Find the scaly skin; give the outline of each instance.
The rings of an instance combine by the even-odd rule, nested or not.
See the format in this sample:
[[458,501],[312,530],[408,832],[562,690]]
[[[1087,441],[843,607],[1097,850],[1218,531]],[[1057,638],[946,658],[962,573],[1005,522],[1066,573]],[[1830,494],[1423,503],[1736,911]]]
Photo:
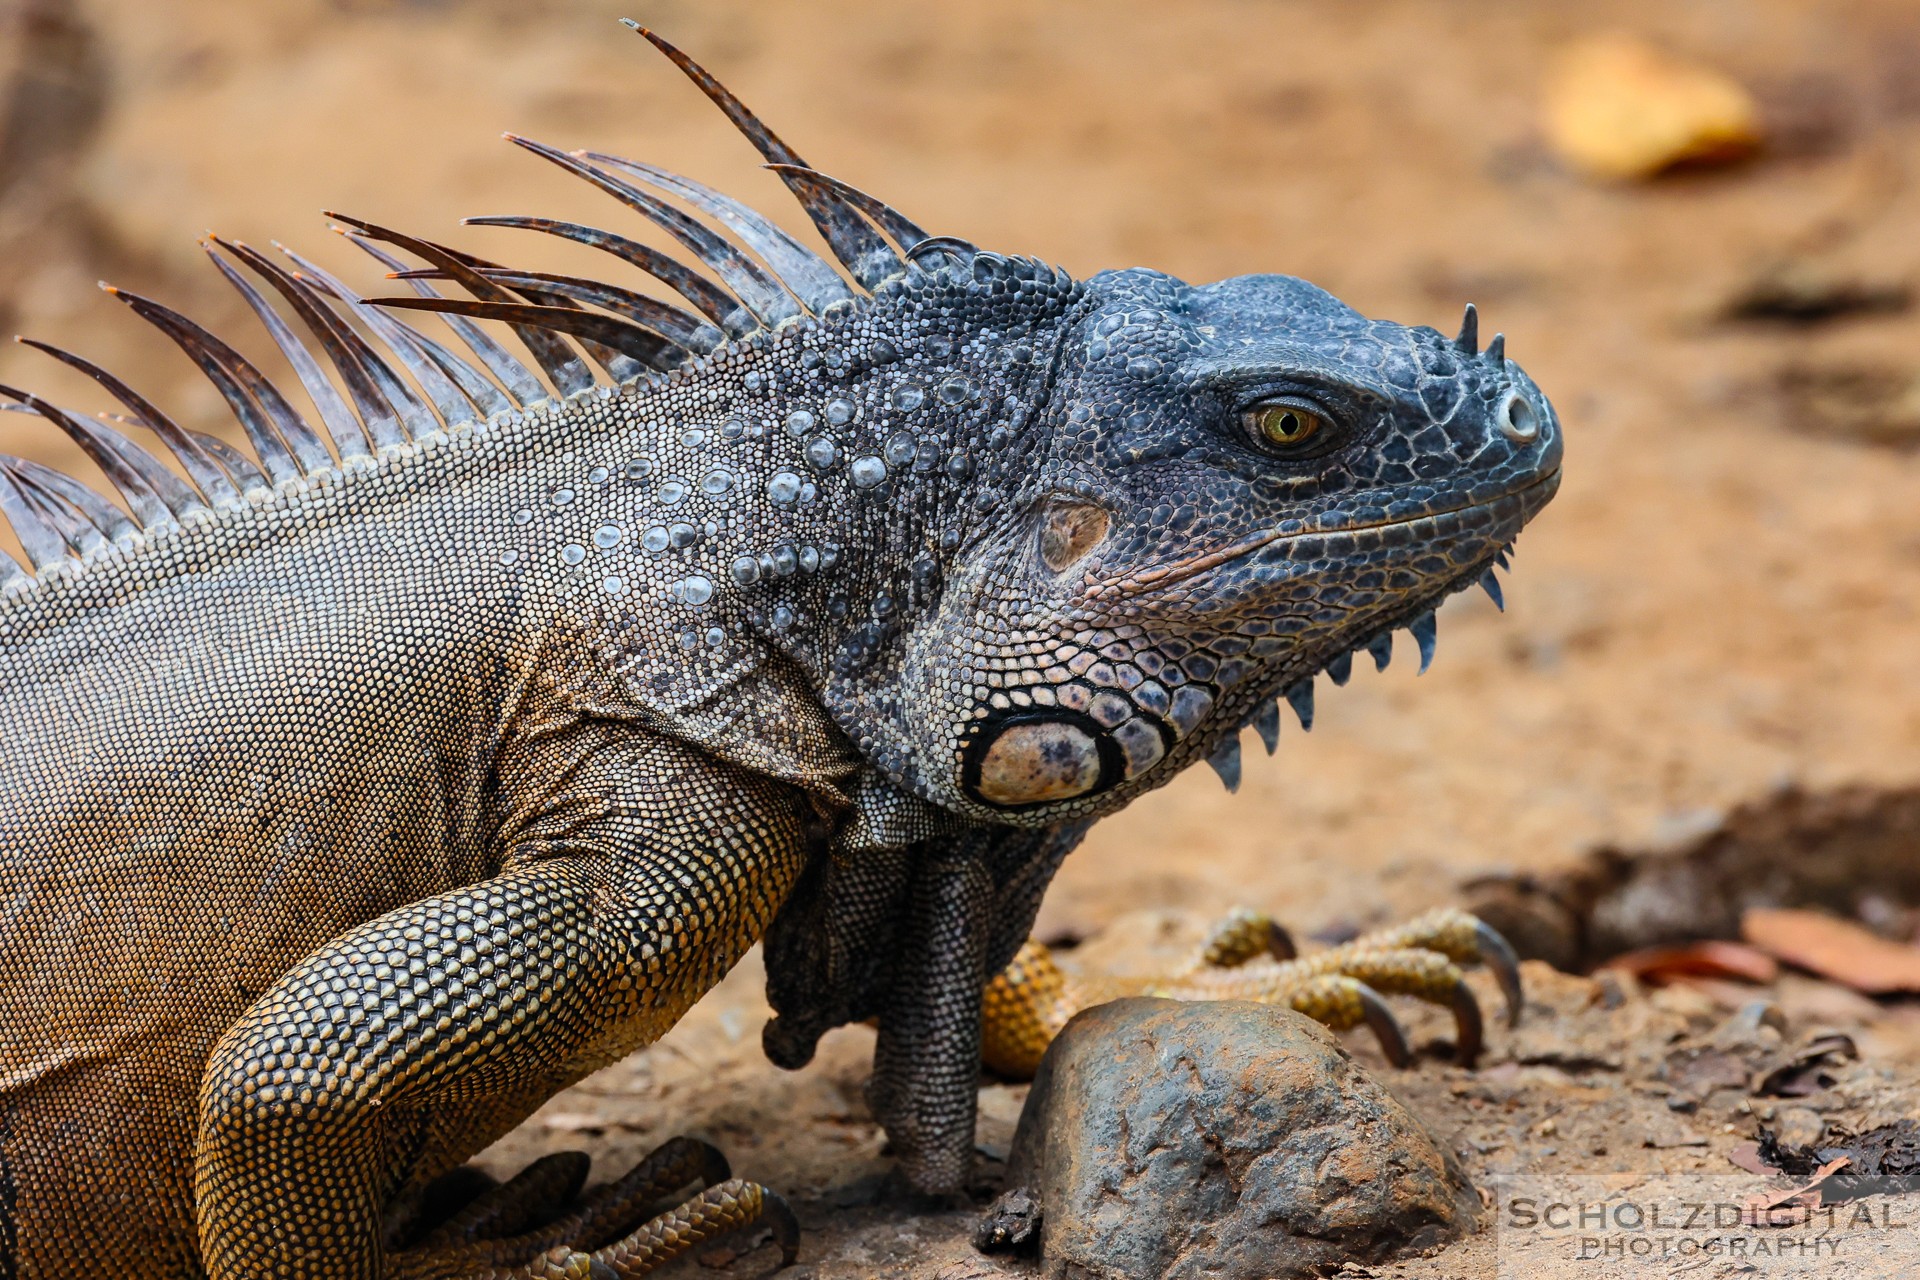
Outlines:
[[[936,1194],[962,1187],[971,1147],[983,988],[1020,945],[1049,876],[1089,824],[1201,758],[1234,776],[1236,734],[1331,665],[1478,580],[1555,488],[1561,433],[1546,400],[1501,350],[1362,317],[1300,280],[1254,275],[1200,288],[1140,269],[1075,281],[1042,264],[919,239],[911,223],[793,177],[862,293],[771,241],[758,248],[791,293],[688,232],[690,247],[738,293],[682,282],[712,323],[627,308],[659,332],[613,326],[522,277],[520,308],[460,258],[359,223],[463,281],[473,313],[511,319],[558,395],[484,349],[438,382],[418,343],[371,307],[350,312],[378,343],[338,358],[349,397],[313,389],[330,448],[255,378],[176,325],[256,430],[256,461],[174,440],[196,480],[117,478],[142,528],[29,469],[0,470],[0,503],[37,565],[0,580],[0,1277],[346,1277],[634,1275],[773,1204],[763,1189],[673,1153],[552,1225],[484,1203],[445,1226],[419,1217],[443,1177],[567,1084],[657,1038],[759,939],[768,945],[771,1055],[797,1066],[829,1026],[879,1016],[874,1100],[911,1186]],[[650,1220],[664,1168],[711,1186]],[[1321,425],[1299,444],[1268,433],[1284,407]],[[347,317],[321,285],[306,296],[234,249],[272,287]],[[600,387],[557,329],[623,381]],[[799,159],[735,113],[770,160]],[[318,339],[331,357],[350,345],[343,324]]]

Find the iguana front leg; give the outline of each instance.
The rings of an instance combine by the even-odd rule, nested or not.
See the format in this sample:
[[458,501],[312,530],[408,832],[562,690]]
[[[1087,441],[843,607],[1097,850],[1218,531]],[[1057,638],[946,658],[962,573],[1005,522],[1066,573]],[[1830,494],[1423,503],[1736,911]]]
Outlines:
[[961,843],[935,846],[916,869],[912,886],[905,948],[896,963],[876,1045],[870,1100],[890,1139],[900,1176],[916,1193],[944,1198],[962,1192],[970,1169],[976,1123],[981,1027],[981,997],[987,974],[986,930],[981,916],[993,893],[988,868],[975,849]]
[[[805,803],[794,790],[661,739],[620,740],[599,725],[545,739],[539,753],[552,770],[536,801],[514,816],[511,851],[499,876],[387,913],[322,947],[284,977],[219,1042],[203,1080],[196,1162],[196,1206],[204,1263],[214,1280],[264,1276],[372,1280],[399,1276],[588,1275],[590,1241],[555,1243],[555,1254],[526,1255],[542,1238],[491,1245],[480,1268],[469,1245],[442,1256],[387,1256],[381,1242],[381,1220],[399,1193],[460,1163],[564,1085],[658,1037],[713,985],[760,935],[796,879],[804,856]],[[719,1226],[741,1225],[765,1203],[760,1187],[728,1181],[691,1201],[681,1217],[598,1252],[615,1274],[638,1275]]]
[[892,938],[869,1098],[891,1141],[901,1179],[915,1193],[945,1199],[964,1191],[974,1149],[982,1034],[982,1000],[989,976],[1010,960],[1033,924],[1046,883],[1085,833],[1085,824],[1069,823],[1038,829],[979,828],[917,845],[902,926]]

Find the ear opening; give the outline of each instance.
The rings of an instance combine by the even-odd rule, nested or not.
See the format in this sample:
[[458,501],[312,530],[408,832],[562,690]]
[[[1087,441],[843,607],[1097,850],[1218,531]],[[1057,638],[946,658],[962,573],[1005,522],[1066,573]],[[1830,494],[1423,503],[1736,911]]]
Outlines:
[[1039,538],[1039,550],[1042,561],[1052,573],[1062,573],[1087,557],[1104,541],[1111,524],[1109,513],[1101,506],[1078,498],[1057,497],[1050,501],[1043,513]]

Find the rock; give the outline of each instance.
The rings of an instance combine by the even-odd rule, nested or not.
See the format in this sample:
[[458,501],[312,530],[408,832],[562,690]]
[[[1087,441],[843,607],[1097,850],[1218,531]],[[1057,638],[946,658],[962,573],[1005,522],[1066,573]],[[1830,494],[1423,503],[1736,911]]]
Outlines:
[[1789,1107],[1781,1109],[1772,1128],[1776,1138],[1782,1144],[1800,1147],[1814,1147],[1825,1137],[1826,1125],[1824,1118],[1817,1113],[1805,1107]]
[[1751,1050],[1770,1052],[1778,1049],[1783,1043],[1788,1026],[1784,1013],[1772,1000],[1763,998],[1748,1001],[1722,1022],[1711,1034],[1711,1041],[1715,1048],[1736,1052]]
[[982,1224],[978,1242],[1007,1248],[1037,1235],[1044,1274],[1052,1280],[1276,1280],[1322,1274],[1346,1262],[1378,1262],[1402,1253],[1432,1250],[1469,1229],[1480,1202],[1457,1166],[1410,1113],[1359,1066],[1324,1028],[1287,1009],[1242,1002],[1189,1003],[1145,998],[1115,1001],[1080,1013],[1058,1036],[1040,1067],[1014,1139],[1005,1194]]

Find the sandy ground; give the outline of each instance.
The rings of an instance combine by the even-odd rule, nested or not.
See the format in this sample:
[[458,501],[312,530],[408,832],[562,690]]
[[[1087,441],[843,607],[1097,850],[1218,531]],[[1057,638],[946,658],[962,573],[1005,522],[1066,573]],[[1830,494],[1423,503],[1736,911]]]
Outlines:
[[[1469,299],[1557,403],[1571,439],[1562,495],[1520,544],[1505,618],[1476,595],[1443,610],[1439,661],[1419,679],[1408,662],[1323,695],[1317,730],[1250,764],[1237,797],[1198,769],[1101,827],[1058,878],[1041,933],[1089,935],[1148,905],[1187,921],[1248,901],[1305,929],[1374,923],[1450,897],[1468,876],[1563,866],[1594,845],[1667,842],[1784,783],[1898,785],[1920,776],[1920,425],[1900,444],[1866,442],[1853,427],[1900,439],[1904,420],[1871,404],[1850,418],[1785,387],[1902,385],[1920,375],[1920,314],[1904,310],[1801,326],[1717,318],[1759,273],[1785,263],[1815,278],[1902,286],[1920,271],[1920,12],[1904,1],[1614,4],[1605,21],[1714,62],[1759,93],[1776,143],[1756,164],[1626,188],[1567,174],[1538,140],[1538,96],[1555,48],[1595,27],[1585,8],[1531,0],[1502,5],[990,0],[954,6],[714,1],[641,5],[635,13],[695,52],[816,164],[885,196],[932,229],[1051,259],[1078,273],[1139,263],[1195,280],[1269,269],[1306,276],[1369,313],[1451,329]],[[72,30],[10,51],[40,118],[0,153],[0,324],[90,353],[199,425],[218,425],[217,401],[184,360],[89,286],[98,277],[162,296],[265,353],[194,243],[207,228],[260,243],[277,236],[352,264],[316,211],[334,207],[532,266],[581,268],[588,260],[500,231],[453,229],[460,214],[537,212],[623,226],[621,210],[497,140],[500,129],[654,160],[753,199],[799,231],[803,222],[703,98],[611,19],[633,6],[605,1],[437,3],[83,0]],[[957,1226],[863,1207],[883,1165],[859,1092],[867,1032],[840,1032],[810,1072],[783,1077],[758,1057],[758,981],[747,965],[661,1045],[555,1102],[500,1161],[577,1138],[614,1161],[677,1129],[721,1138],[743,1168],[806,1196],[811,1224],[865,1222],[819,1274],[972,1274],[925,1240]],[[0,377],[96,408],[102,401],[40,356],[0,352]],[[84,470],[50,428],[9,418],[4,449]],[[992,1086],[984,1141],[1004,1141],[1019,1093]]]

